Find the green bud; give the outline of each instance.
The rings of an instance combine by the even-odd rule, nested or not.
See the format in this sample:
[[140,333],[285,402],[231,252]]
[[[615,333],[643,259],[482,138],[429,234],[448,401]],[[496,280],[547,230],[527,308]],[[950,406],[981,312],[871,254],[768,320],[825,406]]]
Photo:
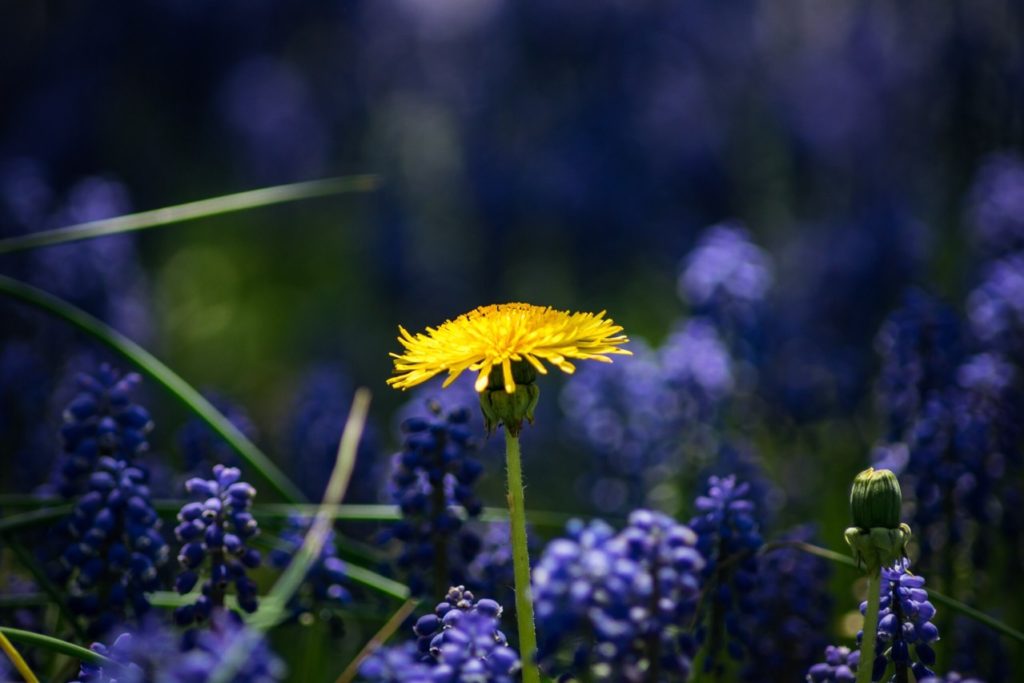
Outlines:
[[856,476],[851,489],[850,503],[853,525],[858,528],[868,530],[877,528],[892,529],[899,529],[901,518],[902,497],[898,480],[891,470],[868,468]]
[[505,391],[503,374],[500,366],[493,368],[490,374],[488,387],[480,395],[481,408],[484,416],[486,428],[489,434],[499,425],[503,425],[512,436],[518,436],[521,431],[523,419],[533,423],[535,409],[539,399],[539,387],[535,384],[536,370],[526,361],[512,362],[511,368],[516,390],[511,394]]

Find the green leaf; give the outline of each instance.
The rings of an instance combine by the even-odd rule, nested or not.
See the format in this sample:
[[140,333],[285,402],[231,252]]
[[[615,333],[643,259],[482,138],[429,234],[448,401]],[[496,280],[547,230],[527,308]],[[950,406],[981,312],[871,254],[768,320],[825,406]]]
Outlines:
[[12,641],[32,646],[39,647],[84,661],[104,665],[116,665],[113,661],[93,651],[75,644],[49,636],[25,630],[0,626],[0,630]]
[[380,178],[372,173],[310,181],[269,187],[191,202],[143,212],[87,222],[0,240],[0,254],[146,229],[275,204],[331,195],[372,191],[380,186]]
[[135,364],[141,371],[166,389],[199,417],[283,497],[290,502],[305,502],[305,496],[270,459],[192,386],[146,350],[108,325],[66,301],[18,280],[0,274],[0,294],[6,295],[54,315],[96,338]]

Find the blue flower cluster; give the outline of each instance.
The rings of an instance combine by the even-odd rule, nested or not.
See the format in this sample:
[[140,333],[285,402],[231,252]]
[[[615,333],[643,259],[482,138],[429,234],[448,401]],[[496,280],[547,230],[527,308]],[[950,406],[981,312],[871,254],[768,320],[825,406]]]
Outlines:
[[566,384],[560,400],[566,417],[566,431],[571,440],[587,448],[589,462],[578,484],[601,513],[623,512],[646,504],[668,509],[680,506],[671,487],[663,485],[679,473],[679,462],[705,458],[715,452],[718,439],[715,427],[722,408],[736,385],[732,357],[712,324],[706,319],[694,318],[676,328],[657,351],[637,340],[630,344],[634,357],[607,367],[581,367]]
[[878,404],[887,424],[888,440],[902,441],[928,401],[941,394],[952,384],[963,353],[962,332],[958,317],[952,309],[917,289],[907,292],[903,306],[889,316],[876,337],[875,345],[881,358],[882,365],[878,385]]
[[139,628],[119,634],[109,647],[95,642],[89,648],[108,658],[112,663],[96,664],[82,661],[77,678],[71,683],[205,683],[213,679],[214,674],[230,655],[237,664],[237,668],[230,680],[234,683],[270,683],[283,680],[286,672],[283,664],[269,648],[262,635],[248,628],[232,613],[221,613],[211,616],[211,628],[191,631],[181,637],[155,620],[146,620]]
[[396,564],[406,577],[414,594],[421,595],[431,590],[440,594],[449,585],[466,583],[466,569],[482,547],[479,536],[464,528],[462,516],[455,506],[462,506],[469,518],[478,517],[483,507],[472,488],[484,470],[480,462],[472,457],[476,445],[467,426],[470,412],[464,407],[444,412],[438,404],[433,404],[430,417],[410,417],[401,424],[404,437],[403,450],[393,456],[389,489],[393,500],[401,510],[403,519],[384,532],[383,539],[395,539],[402,544]]
[[[354,393],[354,389],[351,379],[341,367],[330,364],[320,364],[308,370],[300,380],[288,408],[282,441],[288,454],[287,473],[310,500],[320,500],[335,462],[339,442]],[[376,494],[386,474],[378,456],[372,425],[367,425],[358,446],[353,481],[362,482],[366,485],[351,487],[346,496],[348,502],[377,503]]]
[[697,638],[705,650],[704,671],[720,670],[724,665],[719,655],[724,648],[733,659],[740,660],[751,645],[754,636],[746,630],[747,620],[757,609],[752,596],[757,584],[758,561],[756,553],[763,543],[759,530],[755,507],[748,497],[750,485],[737,481],[735,476],[720,477],[708,477],[706,495],[698,496],[695,502],[697,513],[689,524],[697,536],[697,547],[706,562],[702,572],[704,583]]
[[135,373],[121,374],[109,365],[103,364],[95,375],[82,373],[76,378],[79,392],[65,409],[61,431],[63,454],[57,469],[56,489],[64,498],[73,498],[85,490],[89,476],[95,469],[100,458],[109,457],[118,461],[133,462],[136,456],[148,449],[147,434],[154,426],[146,408],[132,402],[131,394],[142,379]]
[[190,593],[199,580],[201,567],[209,559],[210,577],[202,583],[202,593],[193,604],[175,609],[175,619],[181,626],[204,621],[216,610],[222,610],[227,589],[233,582],[239,606],[246,612],[254,612],[258,605],[256,584],[246,572],[260,566],[261,558],[259,551],[247,546],[247,542],[259,532],[258,525],[250,510],[256,490],[242,479],[239,469],[216,465],[213,469],[214,479],[192,478],[186,484],[186,492],[203,500],[185,504],[179,513],[175,536],[183,545],[177,558],[183,570],[175,582],[175,589],[182,595]]
[[509,647],[500,626],[502,607],[496,601],[489,599],[476,600],[474,595],[461,586],[451,588],[432,613],[419,618],[413,628],[417,641],[397,647],[377,649],[360,667],[361,679],[375,683],[462,683],[469,681],[484,683],[512,683],[519,680],[520,661],[516,651]]
[[739,223],[731,222],[713,226],[704,231],[695,247],[686,258],[678,278],[678,292],[695,314],[707,316],[730,337],[741,334],[749,336],[755,330],[761,302],[765,299],[773,283],[773,267],[769,256],[753,242],[746,228]]
[[[876,645],[876,657],[873,663],[872,680],[879,681],[891,661],[897,675],[897,680],[904,680],[906,671],[911,668],[917,681],[935,674],[929,667],[934,665],[936,657],[931,645],[939,638],[938,630],[932,621],[936,611],[924,589],[925,578],[909,573],[909,561],[902,560],[892,567],[882,569],[880,585],[881,596]],[[868,602],[863,602],[860,608],[862,614],[866,612]],[[864,637],[862,631],[858,636],[858,642]]]
[[855,682],[860,655],[859,651],[852,651],[848,648],[829,645],[825,649],[825,661],[811,666],[806,678],[809,683],[851,683]]
[[964,677],[956,672],[950,672],[949,674],[942,676],[932,675],[922,679],[918,679],[918,683],[985,683],[982,680],[974,677]]
[[[828,584],[831,573],[825,560],[793,548],[782,547],[758,557],[757,584],[750,597],[755,609],[745,618],[743,631],[752,636],[747,643],[748,652],[741,678],[749,683],[762,683],[773,680],[798,681],[826,646],[832,603]],[[800,528],[782,536],[782,541],[809,541],[813,538],[812,529]]]
[[[292,598],[289,607],[293,613],[301,615],[315,612],[323,608],[339,607],[348,603],[352,599],[347,585],[346,565],[337,555],[334,532],[329,530],[318,558],[312,563],[304,578],[302,585]],[[312,518],[296,515],[290,515],[279,536],[281,545],[270,552],[269,556],[270,564],[282,570],[288,566],[301,546],[312,523]]]
[[971,189],[968,201],[968,222],[974,234],[975,240],[986,254],[1002,254],[1024,248],[1024,160],[1014,154],[1002,153],[988,158],[978,172]]
[[103,456],[96,465],[96,469],[89,477],[87,490],[78,500],[65,527],[71,539],[62,556],[63,573],[59,578],[69,582],[69,607],[89,620],[91,634],[105,633],[115,622],[125,619],[129,609],[138,617],[150,608],[145,594],[159,589],[158,571],[168,560],[168,548],[160,532],[161,523],[151,504],[145,471],[126,462]]
[[645,505],[673,512],[683,507],[675,488],[665,483],[680,474],[680,462],[710,462],[721,448],[723,419],[734,398],[745,396],[753,386],[756,350],[747,343],[757,338],[764,300],[774,280],[769,256],[752,242],[746,230],[738,224],[722,224],[707,228],[681,266],[678,282],[679,293],[690,305],[692,316],[677,323],[660,346],[653,349],[641,340],[631,342],[632,359],[606,367],[582,367],[567,383],[561,397],[568,438],[586,449],[589,462],[577,485],[600,513],[620,513]]
[[568,538],[555,540],[548,545],[533,571],[539,661],[551,671],[565,670],[601,681],[671,681],[684,679],[689,674],[694,647],[690,632],[700,588],[700,575],[706,564],[697,548],[697,535],[689,528],[660,513],[641,510],[632,512],[625,528],[617,534],[603,522],[569,524]]
[[1024,358],[1024,292],[1024,251],[1019,251],[1005,256],[986,265],[981,283],[970,293],[967,301],[968,315],[972,331],[985,347],[1000,351],[1019,361]]

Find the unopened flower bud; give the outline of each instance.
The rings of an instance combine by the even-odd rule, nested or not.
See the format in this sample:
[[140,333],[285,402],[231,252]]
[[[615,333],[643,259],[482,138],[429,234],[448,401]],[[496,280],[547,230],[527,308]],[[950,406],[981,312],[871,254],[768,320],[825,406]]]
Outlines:
[[891,470],[868,468],[856,476],[852,487],[850,497],[852,520],[855,527],[867,530],[876,528],[895,529],[899,528],[901,519],[902,496],[898,480]]
[[846,530],[845,537],[859,563],[865,564],[869,571],[876,571],[881,567],[889,567],[906,555],[906,546],[912,536],[910,526],[900,522],[902,496],[897,478],[890,470],[869,468],[857,475],[851,488],[850,505],[854,526]]

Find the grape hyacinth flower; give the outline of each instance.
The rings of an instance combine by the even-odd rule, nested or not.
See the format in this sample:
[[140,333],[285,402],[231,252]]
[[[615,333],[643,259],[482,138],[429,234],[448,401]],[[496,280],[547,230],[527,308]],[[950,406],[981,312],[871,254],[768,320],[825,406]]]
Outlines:
[[944,676],[932,675],[922,679],[918,679],[918,683],[986,683],[980,679],[973,677],[964,677],[956,672],[950,672]]
[[618,535],[604,522],[573,523],[568,527],[569,537],[549,543],[534,572],[537,620],[540,637],[539,659],[550,671],[564,670],[596,681],[684,681],[690,670],[695,645],[687,632],[694,615],[704,561],[697,549],[697,535],[689,528],[659,513],[639,509],[630,515],[627,525]]
[[120,633],[109,647],[99,643],[92,643],[90,649],[108,658],[114,663],[95,664],[83,661],[74,683],[206,683],[230,655],[238,666],[230,680],[234,683],[272,683],[283,680],[286,672],[283,662],[269,649],[262,635],[245,626],[236,614],[223,612],[211,615],[212,628],[190,631],[181,636],[158,621],[149,618],[137,629]]
[[621,513],[645,505],[652,505],[649,495],[659,482],[670,480],[677,472],[676,461],[677,437],[695,432],[689,429],[688,408],[692,403],[669,386],[663,375],[659,355],[640,340],[634,340],[631,350],[634,356],[629,363],[614,364],[609,367],[584,366],[566,382],[559,399],[565,416],[565,432],[569,439],[585,449],[588,465],[578,478],[577,485],[598,512],[605,514]]
[[461,585],[450,589],[432,613],[419,618],[413,628],[417,638],[415,642],[392,648],[382,648],[373,653],[360,667],[361,679],[375,683],[461,683],[468,681],[483,683],[512,683],[519,680],[520,662],[515,650],[508,646],[506,637],[500,629],[501,605],[492,599],[478,599]]
[[852,651],[848,648],[829,645],[825,649],[825,661],[811,666],[806,677],[807,683],[853,683],[856,678],[860,654],[857,650]]
[[700,237],[697,244],[685,260],[678,279],[678,290],[681,297],[690,304],[695,313],[709,316],[728,335],[742,330],[749,331],[756,321],[756,307],[766,296],[773,282],[773,267],[769,256],[752,241],[746,228],[737,221],[710,226]]
[[[825,560],[797,549],[783,547],[759,556],[757,585],[750,597],[755,609],[744,620],[744,632],[754,635],[748,643],[749,654],[741,678],[748,683],[768,683],[776,680],[797,681],[826,647],[832,601],[829,590],[830,567]],[[783,541],[812,541],[813,534],[810,528],[799,528],[781,537]]]
[[967,306],[971,329],[977,338],[984,344],[986,349],[999,351],[1016,360],[1024,359],[1024,252],[1016,252],[988,264],[983,281],[968,295]]
[[407,642],[400,646],[382,647],[371,653],[361,664],[359,670],[359,680],[369,683],[433,683],[433,668],[422,660],[415,643]]
[[891,314],[882,326],[875,340],[875,347],[881,359],[881,368],[877,394],[880,411],[886,421],[888,441],[893,442],[903,440],[915,421],[921,414],[927,402],[953,384],[962,353],[960,321],[952,309],[921,291],[911,289],[905,297],[903,306]]
[[759,530],[756,508],[748,498],[750,484],[738,482],[735,476],[709,476],[707,483],[706,494],[698,497],[695,504],[697,513],[689,524],[698,537],[696,547],[706,561],[703,571],[703,599],[698,621],[697,640],[705,648],[704,671],[720,670],[725,666],[719,655],[724,648],[733,659],[741,660],[752,645],[753,635],[745,630],[745,623],[755,610],[752,594],[757,582],[758,563],[756,554],[763,542]]
[[83,493],[87,486],[89,476],[101,458],[108,457],[118,461],[132,463],[137,455],[148,449],[147,434],[154,426],[146,409],[132,402],[131,395],[142,379],[135,372],[122,375],[108,364],[103,364],[95,374],[81,374],[76,378],[79,392],[63,412],[64,425],[61,429],[63,452],[57,473],[56,488],[59,494],[69,499]]
[[257,587],[246,571],[260,566],[261,556],[257,550],[247,547],[246,543],[258,533],[258,526],[250,510],[256,490],[242,479],[239,469],[216,465],[213,469],[214,479],[192,478],[186,484],[187,493],[204,500],[185,504],[178,515],[179,524],[175,529],[176,538],[183,544],[178,559],[183,569],[174,586],[180,595],[189,594],[199,580],[202,567],[209,558],[209,578],[202,583],[202,593],[193,604],[175,609],[175,620],[182,626],[207,620],[215,611],[222,611],[228,586],[233,583],[239,606],[250,614],[258,608]]
[[168,560],[168,549],[160,532],[161,523],[152,506],[144,468],[102,455],[88,481],[88,489],[78,500],[64,528],[70,540],[61,557],[61,570],[57,578],[69,585],[69,608],[89,620],[91,634],[105,633],[115,622],[125,620],[130,612],[140,618],[150,607],[145,594],[159,589],[158,571]]
[[[300,380],[288,409],[283,432],[283,446],[289,454],[288,473],[299,488],[312,500],[321,500],[336,459],[339,442],[355,391],[351,379],[341,367],[330,364],[320,364],[308,370]],[[358,445],[353,481],[367,482],[365,486],[351,487],[345,497],[348,502],[377,503],[375,495],[380,487],[368,484],[383,481],[386,473],[377,452],[372,429],[368,424]]]
[[449,588],[444,598],[435,608],[434,612],[418,619],[412,629],[417,636],[417,649],[425,662],[438,655],[441,647],[447,642],[451,629],[459,627],[465,615],[478,612],[492,619],[495,626],[490,636],[498,645],[507,645],[507,639],[497,626],[503,611],[501,605],[492,599],[486,598],[477,601],[473,593],[461,585]]
[[979,171],[970,192],[968,210],[968,220],[979,244],[988,254],[1000,254],[1024,247],[1024,161],[1014,154],[998,154],[988,158]]
[[[924,578],[909,573],[909,560],[902,559],[891,567],[882,569],[880,588],[880,602],[872,680],[880,680],[887,666],[892,663],[898,680],[906,680],[906,671],[911,668],[917,681],[935,674],[929,667],[934,666],[936,655],[931,645],[939,639],[938,630],[932,622],[936,610],[928,600]],[[868,602],[863,602],[860,608],[862,613],[867,612]],[[858,640],[862,639],[864,633],[859,633]]]
[[[333,530],[329,530],[319,556],[311,565],[306,574],[302,585],[296,592],[289,604],[289,609],[301,618],[322,608],[337,607],[347,604],[351,599],[351,595],[346,585],[347,581],[346,565],[337,555]],[[269,557],[271,565],[279,569],[284,569],[289,565],[300,548],[312,523],[312,518],[296,515],[290,515],[280,535],[281,546],[271,551]]]
[[455,506],[460,504],[471,519],[480,515],[483,506],[472,489],[484,468],[472,455],[477,445],[466,427],[470,412],[465,408],[455,408],[445,414],[437,403],[431,405],[431,417],[410,417],[403,424],[404,442],[402,451],[393,456],[390,483],[391,496],[402,512],[403,520],[384,532],[383,537],[399,540],[402,546],[396,565],[406,574],[413,594],[421,595],[431,590],[436,594],[443,592],[446,586],[466,582],[466,568],[480,550],[480,538],[463,527],[463,521]]

